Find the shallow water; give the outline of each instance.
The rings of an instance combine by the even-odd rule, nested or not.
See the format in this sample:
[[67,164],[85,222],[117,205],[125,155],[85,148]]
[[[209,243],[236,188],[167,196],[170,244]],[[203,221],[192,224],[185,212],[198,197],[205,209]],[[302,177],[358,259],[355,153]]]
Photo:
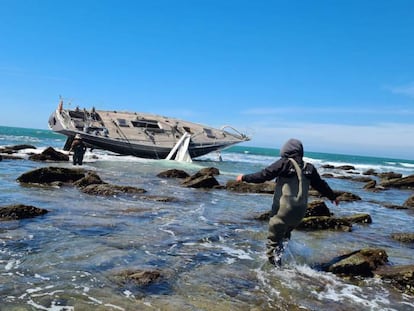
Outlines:
[[[326,202],[335,215],[349,215],[362,212],[372,215],[373,223],[369,225],[355,225],[350,233],[327,231],[303,232],[295,230],[283,259],[284,267],[280,271],[267,264],[264,252],[268,223],[256,221],[252,218],[270,209],[271,195],[238,194],[220,190],[183,189],[177,180],[156,178],[159,172],[171,168],[178,168],[193,173],[204,167],[214,166],[220,169],[219,183],[224,184],[239,173],[250,172],[272,162],[273,156],[239,152],[222,153],[224,161],[219,163],[213,154],[191,164],[162,161],[147,160],[103,154],[87,154],[85,168],[94,170],[107,182],[144,188],[148,195],[174,196],[175,202],[158,202],[141,199],[137,196],[100,197],[84,194],[72,187],[28,187],[19,185],[15,180],[19,175],[32,169],[48,165],[72,167],[68,164],[45,164],[24,160],[5,160],[0,163],[0,205],[22,203],[48,209],[50,213],[33,219],[0,222],[0,310],[305,310],[414,310],[413,299],[396,291],[377,279],[351,281],[311,269],[314,264],[330,260],[339,254],[366,247],[380,247],[386,249],[391,264],[413,264],[414,248],[390,239],[391,232],[411,232],[414,213],[410,211],[388,209],[371,201],[402,204],[413,192],[392,190],[375,194],[364,191],[361,183],[337,179],[327,179],[333,189],[350,191],[361,196],[363,201],[342,204],[338,207]],[[119,270],[146,269],[160,269],[164,277],[158,283],[145,287],[118,283],[114,276]],[[38,140],[40,153],[44,145],[54,141],[52,136]],[[317,163],[330,163],[328,159],[318,158],[312,159]],[[397,167],[409,175],[412,168]],[[61,147],[61,140],[56,139],[56,147]]]

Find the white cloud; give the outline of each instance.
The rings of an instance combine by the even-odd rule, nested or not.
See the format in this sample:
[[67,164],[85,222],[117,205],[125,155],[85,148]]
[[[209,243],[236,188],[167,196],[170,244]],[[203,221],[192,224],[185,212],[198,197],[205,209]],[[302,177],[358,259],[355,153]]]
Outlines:
[[405,95],[410,97],[414,97],[414,82],[411,82],[411,83],[404,85],[400,86],[392,87],[389,88],[392,93]]

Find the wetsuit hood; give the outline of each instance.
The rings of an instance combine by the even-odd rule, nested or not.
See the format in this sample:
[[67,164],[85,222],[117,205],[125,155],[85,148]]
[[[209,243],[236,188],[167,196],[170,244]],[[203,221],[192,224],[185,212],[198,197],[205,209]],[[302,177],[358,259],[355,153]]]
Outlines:
[[302,142],[296,139],[289,139],[282,147],[280,150],[280,156],[283,158],[301,158],[303,157],[304,153]]

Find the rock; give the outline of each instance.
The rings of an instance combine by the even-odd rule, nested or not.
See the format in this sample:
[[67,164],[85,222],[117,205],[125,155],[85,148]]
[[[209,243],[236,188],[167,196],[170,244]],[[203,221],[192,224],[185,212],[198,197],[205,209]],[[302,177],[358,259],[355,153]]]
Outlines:
[[348,232],[352,231],[352,225],[350,221],[346,219],[334,217],[324,216],[315,216],[311,217],[305,217],[296,229],[309,230],[324,230],[328,229],[337,230],[341,231]]
[[414,189],[414,175],[410,175],[405,177],[382,181],[381,184],[381,186],[386,187],[404,189]]
[[209,168],[204,168],[200,170],[195,174],[198,175],[206,175],[215,176],[220,175],[220,171],[216,168],[212,167],[207,167]]
[[85,174],[87,175],[82,178],[78,180],[73,183],[74,185],[81,188],[89,185],[98,184],[105,184],[107,183],[103,182],[101,178],[96,173],[92,172],[88,172]]
[[42,168],[33,170],[23,174],[17,178],[17,181],[21,183],[49,184],[56,181],[68,183],[69,182],[74,182],[84,177],[85,177],[85,171],[82,169],[72,169],[60,167],[44,167]]
[[255,220],[264,221],[269,221],[271,213],[271,211],[266,211],[268,212],[265,212],[259,215],[254,217]]
[[144,193],[147,191],[146,190],[139,188],[128,186],[122,186],[104,183],[100,184],[91,184],[80,188],[81,191],[87,194],[94,195],[109,196],[113,196],[121,194],[139,194]]
[[374,276],[373,271],[382,265],[388,262],[388,257],[386,252],[382,249],[378,249],[366,248],[343,255],[335,258],[331,261],[329,263],[325,263],[320,266],[323,271],[329,272],[343,276],[359,276],[370,277]]
[[368,177],[355,177],[351,179],[354,181],[368,183],[372,181],[376,181]]
[[329,173],[325,173],[321,175],[321,177],[326,178],[334,178],[335,176],[333,174]]
[[381,178],[383,180],[388,180],[400,178],[402,177],[402,174],[400,173],[390,172],[386,172],[384,173],[380,173],[376,175]]
[[0,161],[4,160],[3,159],[2,155],[0,155]]
[[360,213],[362,214],[357,214],[350,216],[342,217],[342,219],[346,220],[353,224],[357,223],[364,224],[368,224],[372,223],[372,219],[370,215],[368,214],[364,214]]
[[228,191],[232,191],[242,193],[256,193],[273,194],[275,189],[275,183],[273,182],[268,182],[255,184],[255,183],[240,182],[233,180],[229,180],[231,181],[228,181],[225,187]]
[[363,189],[370,190],[375,189],[376,187],[376,181],[374,180],[372,180],[370,181],[364,185]]
[[414,195],[410,196],[403,204],[403,207],[414,209]]
[[39,161],[69,161],[69,156],[60,152],[57,151],[51,147],[46,148],[41,154],[35,154],[30,156],[28,160]]
[[368,169],[367,171],[363,172],[363,175],[377,175],[377,174],[374,169]]
[[355,170],[355,167],[351,165],[343,165],[341,166],[334,167],[337,169],[346,170]]
[[174,197],[164,196],[152,196],[142,195],[138,197],[143,200],[159,202],[174,202],[178,201],[178,199]]
[[335,167],[334,166],[329,164],[324,164],[326,165],[322,165],[321,168],[328,169],[334,169]]
[[161,178],[180,178],[180,179],[184,178],[188,178],[190,175],[184,171],[182,170],[175,169],[171,169],[159,173],[157,176]]
[[320,200],[316,200],[316,201],[309,202],[308,205],[306,212],[305,217],[320,216],[331,216],[331,213],[324,201]]
[[338,191],[334,191],[337,196],[337,199],[341,200],[339,201],[344,201],[348,202],[353,201],[358,201],[362,199],[357,195],[348,192]]
[[26,144],[19,144],[21,145],[8,146],[1,148],[0,147],[0,152],[10,154],[15,153],[20,150],[29,149],[37,149],[35,146]]
[[401,242],[408,243],[413,243],[414,241],[414,233],[392,233],[391,236],[393,239]]
[[42,215],[43,215],[49,212],[45,209],[38,208],[33,206],[20,204],[16,204],[18,205],[12,205],[8,206],[0,207],[0,219],[7,220],[17,220],[27,218],[31,218]]
[[201,176],[194,179],[191,177],[182,182],[182,185],[186,187],[197,188],[211,188],[219,186],[219,184],[215,177],[208,175],[203,175],[205,176]]
[[387,266],[381,267],[374,272],[375,276],[387,282],[391,283],[394,287],[403,292],[409,294],[414,295],[414,265],[405,265],[401,266]]
[[123,271],[116,274],[115,277],[116,278],[118,283],[120,283],[124,285],[128,283],[132,283],[136,285],[143,286],[147,286],[155,282],[159,281],[162,277],[161,271],[157,270],[125,270],[127,271]]

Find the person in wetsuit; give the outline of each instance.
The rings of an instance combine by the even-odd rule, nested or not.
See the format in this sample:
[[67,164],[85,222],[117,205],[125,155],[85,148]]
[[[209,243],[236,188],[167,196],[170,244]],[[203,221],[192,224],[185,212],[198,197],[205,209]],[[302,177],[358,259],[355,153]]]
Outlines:
[[280,151],[281,158],[266,168],[256,173],[238,176],[236,181],[242,181],[250,183],[261,183],[276,178],[276,184],[269,224],[269,232],[267,246],[267,256],[270,263],[277,266],[281,266],[281,258],[284,248],[283,241],[290,238],[290,232],[301,223],[307,209],[309,185],[337,205],[339,203],[335,194],[328,184],[321,178],[317,170],[311,163],[307,163],[303,161],[304,150],[301,141],[294,139],[289,139],[282,147]]
[[70,149],[69,152],[73,151],[74,152],[73,157],[73,165],[80,164],[78,165],[82,165],[85,152],[86,152],[86,147],[80,135],[78,133],[75,137]]

